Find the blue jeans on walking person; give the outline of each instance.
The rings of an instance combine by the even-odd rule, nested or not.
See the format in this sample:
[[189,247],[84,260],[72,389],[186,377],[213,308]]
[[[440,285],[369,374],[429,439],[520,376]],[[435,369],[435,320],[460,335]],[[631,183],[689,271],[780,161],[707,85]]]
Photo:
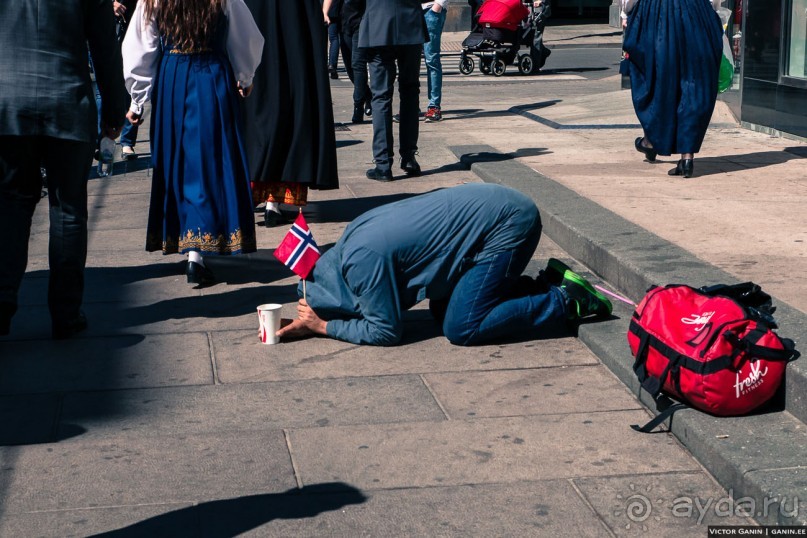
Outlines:
[[522,335],[539,336],[554,336],[567,330],[566,295],[559,287],[549,286],[547,292],[530,295],[520,295],[517,286],[518,279],[526,267],[537,246],[541,231],[541,226],[539,222],[528,238],[514,249],[475,263],[459,280],[451,295],[443,322],[444,336],[455,345],[476,345],[507,337]]
[[442,85],[442,67],[440,55],[441,43],[441,36],[446,18],[446,10],[437,13],[430,9],[425,12],[425,18],[430,40],[423,45],[425,61],[427,72],[429,107],[441,107]]
[[339,25],[333,21],[327,27],[329,42],[329,58],[328,62],[330,70],[335,71],[337,67],[340,46]]

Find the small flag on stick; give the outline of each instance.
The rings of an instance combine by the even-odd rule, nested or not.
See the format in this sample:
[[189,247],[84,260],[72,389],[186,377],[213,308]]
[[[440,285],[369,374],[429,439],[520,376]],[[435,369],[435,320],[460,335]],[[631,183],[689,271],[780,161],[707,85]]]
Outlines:
[[274,252],[275,257],[303,279],[307,277],[320,257],[320,252],[301,211],[291,228]]

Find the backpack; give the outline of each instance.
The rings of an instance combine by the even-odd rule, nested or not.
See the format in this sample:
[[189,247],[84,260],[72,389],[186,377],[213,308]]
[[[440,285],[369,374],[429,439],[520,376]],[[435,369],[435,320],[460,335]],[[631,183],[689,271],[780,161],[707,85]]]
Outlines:
[[[772,315],[776,308],[771,305],[771,297],[752,282],[734,285],[718,285],[696,289],[685,285],[669,285],[665,287],[651,287],[634,312],[627,337],[635,361],[633,368],[644,390],[650,393],[661,409],[666,403],[669,407],[643,427],[632,426],[636,431],[649,432],[678,409],[690,406],[717,416],[734,416],[748,413],[770,400],[781,384],[787,363],[800,357],[792,340],[779,337],[774,331],[777,325]],[[662,391],[684,403],[675,404],[661,395]]]

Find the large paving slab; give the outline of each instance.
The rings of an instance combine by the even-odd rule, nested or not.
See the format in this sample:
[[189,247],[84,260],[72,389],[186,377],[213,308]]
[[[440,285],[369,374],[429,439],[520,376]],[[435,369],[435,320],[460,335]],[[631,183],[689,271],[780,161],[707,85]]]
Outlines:
[[122,389],[126,388],[213,384],[213,370],[207,334],[201,333],[189,334],[135,335],[101,338],[77,338],[66,341],[39,340],[33,341],[0,341],[0,394],[14,394]]
[[34,511],[205,500],[244,495],[256,492],[280,492],[296,485],[283,432],[245,433],[226,432],[199,436],[178,436],[108,439],[87,442],[76,440],[22,447],[0,447],[0,460],[5,487],[0,488],[3,498],[3,515]]
[[370,377],[233,385],[225,385],[67,394],[64,398],[61,411],[61,423],[87,430],[81,439],[113,437],[140,437],[166,435],[187,435],[233,431],[264,431],[321,426],[445,420],[445,416],[419,375]]
[[[455,373],[428,374],[423,377],[450,418],[461,419],[472,417],[499,417],[544,414],[558,414],[612,411],[631,409],[641,409],[641,405],[615,376],[602,365],[588,366],[567,366],[529,370],[510,370],[475,372],[464,371]],[[590,387],[598,387],[594,392]]]
[[291,451],[303,485],[335,480],[348,482],[362,488],[416,487],[481,483],[505,483],[529,480],[622,474],[639,474],[657,472],[663,466],[667,470],[694,470],[698,467],[671,436],[633,434],[627,425],[647,420],[645,411],[612,412],[446,421],[441,423],[417,423],[294,430],[290,432]]
[[287,342],[268,349],[257,341],[255,331],[225,331],[212,333],[219,378],[223,383],[293,379],[401,374],[412,373],[548,367],[597,364],[597,359],[571,337],[537,342],[480,346],[464,348],[451,345],[447,340],[439,336],[432,322],[410,323],[405,328],[417,341],[389,348],[378,348],[359,346],[327,339],[317,339],[315,351],[310,340]]

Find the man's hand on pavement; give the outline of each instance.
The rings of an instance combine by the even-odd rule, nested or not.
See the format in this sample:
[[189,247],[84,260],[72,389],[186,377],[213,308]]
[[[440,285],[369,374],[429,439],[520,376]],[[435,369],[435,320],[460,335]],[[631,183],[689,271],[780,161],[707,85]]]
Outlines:
[[294,320],[282,320],[281,325],[281,329],[276,333],[279,338],[297,338],[316,335],[326,335],[327,322],[318,317],[314,311],[307,304],[305,300],[301,299],[298,304],[297,310],[299,318]]

